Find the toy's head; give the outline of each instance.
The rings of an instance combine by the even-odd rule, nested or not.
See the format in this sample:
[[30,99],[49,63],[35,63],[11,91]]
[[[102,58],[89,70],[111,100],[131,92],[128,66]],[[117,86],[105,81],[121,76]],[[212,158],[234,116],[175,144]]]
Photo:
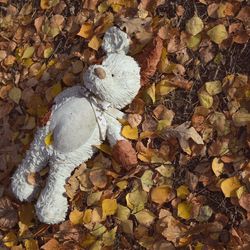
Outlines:
[[131,103],[131,102],[137,94],[140,88],[140,69],[138,65],[135,60],[131,57],[126,55],[128,48],[129,40],[127,34],[117,28],[113,27],[107,31],[104,37],[103,48],[106,51],[107,55],[106,59],[103,61],[101,65],[93,65],[89,67],[84,76],[84,84],[91,92],[102,100],[110,103],[116,108],[120,109]]

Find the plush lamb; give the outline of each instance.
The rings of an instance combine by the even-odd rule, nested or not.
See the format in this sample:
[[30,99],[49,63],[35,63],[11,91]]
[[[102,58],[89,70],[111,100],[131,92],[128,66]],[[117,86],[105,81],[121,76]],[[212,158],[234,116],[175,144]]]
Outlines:
[[[66,89],[55,98],[50,117],[45,126],[38,129],[35,135],[34,139],[26,156],[12,177],[11,187],[16,197],[22,201],[30,201],[39,193],[39,187],[28,183],[27,178],[30,173],[38,172],[49,163],[49,175],[45,187],[41,192],[35,206],[37,215],[40,221],[50,224],[58,223],[64,220],[67,212],[68,206],[64,185],[67,179],[75,168],[80,164],[92,157],[95,151],[94,145],[100,145],[106,136],[112,146],[117,147],[121,150],[125,146],[134,157],[130,161],[125,155],[123,164],[136,164],[136,158],[135,152],[130,143],[123,138],[120,133],[122,127],[117,118],[122,118],[124,115],[120,110],[130,103],[139,91],[140,85],[140,69],[138,65],[132,57],[126,55],[129,47],[129,40],[128,35],[114,26],[105,33],[102,48],[107,54],[101,65],[93,65],[89,67],[84,76],[84,82],[83,86],[77,86]],[[51,145],[45,144],[45,137],[51,134],[53,139]]]

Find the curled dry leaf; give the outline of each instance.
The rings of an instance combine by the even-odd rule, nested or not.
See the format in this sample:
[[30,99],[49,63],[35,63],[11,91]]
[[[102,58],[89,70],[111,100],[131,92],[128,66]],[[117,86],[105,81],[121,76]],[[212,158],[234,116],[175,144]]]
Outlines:
[[0,228],[12,228],[16,225],[18,221],[18,217],[17,212],[12,205],[12,204],[9,198],[5,197],[1,197],[3,198],[0,198]]
[[187,154],[191,154],[191,150],[189,146],[188,140],[191,139],[196,143],[199,144],[204,144],[204,143],[201,137],[196,131],[193,127],[190,127],[190,122],[186,122],[182,124],[175,128],[166,128],[161,131],[161,136],[166,139],[170,138],[171,137],[176,137],[178,140],[183,151],[187,153]]
[[150,44],[144,49],[142,53],[137,56],[137,60],[141,68],[141,84],[142,86],[147,85],[150,81],[150,79],[155,73],[162,54],[163,44],[162,39],[158,36],[156,36],[153,40],[151,44]]
[[130,142],[123,140],[117,142],[113,149],[113,156],[115,160],[119,163],[125,168],[129,170],[132,166],[137,164],[137,160],[136,153],[132,146]]

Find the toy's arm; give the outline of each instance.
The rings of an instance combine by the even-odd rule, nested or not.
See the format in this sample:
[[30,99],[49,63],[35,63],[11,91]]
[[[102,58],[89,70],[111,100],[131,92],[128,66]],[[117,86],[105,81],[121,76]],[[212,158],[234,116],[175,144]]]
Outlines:
[[[106,113],[105,116],[107,123],[107,137],[110,143],[113,148],[113,156],[115,160],[125,168],[129,170],[132,166],[137,164],[137,159],[136,152],[129,141],[126,140],[121,134],[122,125],[121,124],[116,118],[120,119],[124,117],[126,115],[120,111],[116,109],[111,109],[110,113],[114,116],[110,116],[112,115]],[[116,115],[115,117],[114,115],[115,113]]]

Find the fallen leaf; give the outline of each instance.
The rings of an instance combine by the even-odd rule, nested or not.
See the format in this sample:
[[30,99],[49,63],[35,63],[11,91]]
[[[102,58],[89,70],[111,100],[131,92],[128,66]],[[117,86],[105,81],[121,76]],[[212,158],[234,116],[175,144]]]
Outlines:
[[228,34],[226,29],[224,25],[222,24],[218,24],[220,25],[217,25],[208,31],[207,34],[210,38],[211,40],[217,44],[221,44],[224,40],[228,38]]
[[16,225],[18,221],[18,217],[17,212],[12,205],[11,200],[7,197],[1,197],[0,200],[0,228],[12,228]]
[[69,218],[71,222],[75,225],[80,224],[82,224],[83,220],[84,212],[80,211],[75,209],[76,210],[71,211],[70,215],[69,213]]
[[45,10],[49,9],[58,4],[60,0],[40,0],[40,5],[41,9]]
[[182,185],[178,187],[176,191],[177,193],[177,197],[182,198],[180,199],[184,199],[189,195],[190,191],[189,191],[187,186],[186,185]]
[[87,205],[90,206],[95,204],[99,202],[102,195],[102,192],[100,191],[98,192],[94,192],[89,194],[87,198]]
[[104,169],[94,169],[90,171],[89,178],[93,185],[97,187],[102,189],[103,188],[107,185],[108,179],[106,175],[106,173]]
[[42,244],[41,249],[46,250],[60,250],[60,245],[58,241],[55,239],[53,238],[51,239],[43,245]]
[[45,145],[49,146],[53,144],[53,134],[50,132],[49,132],[44,139],[44,141]]
[[133,128],[135,128],[140,124],[142,120],[142,116],[139,114],[129,114],[128,117],[128,121],[129,125]]
[[117,207],[117,203],[116,199],[104,199],[102,202],[102,207],[103,217],[106,218],[106,216],[113,215],[116,213]]
[[209,81],[211,82],[206,82],[205,84],[205,88],[209,95],[210,94],[212,96],[216,95],[222,92],[222,85],[221,81]]
[[203,22],[198,16],[194,15],[192,18],[187,21],[186,26],[186,31],[190,34],[194,36],[201,32],[203,30],[204,26]]
[[28,250],[39,250],[38,241],[33,239],[28,239],[24,241],[25,249]]
[[9,232],[4,236],[2,240],[5,246],[9,247],[9,248],[13,247],[17,245],[18,239],[15,233],[11,231],[12,232]]
[[126,207],[119,204],[118,204],[116,213],[116,217],[120,220],[123,221],[129,220],[128,219],[131,213],[130,209]]
[[89,23],[84,23],[81,27],[80,31],[77,33],[77,35],[82,37],[84,38],[88,38],[92,35],[93,31],[93,28],[91,24]]
[[24,59],[31,58],[35,50],[35,49],[32,45],[31,47],[27,47],[24,51],[24,52],[21,58]]
[[149,86],[146,90],[146,94],[151,98],[152,103],[155,103],[156,98],[156,94],[155,85],[153,82],[153,84]]
[[206,205],[207,206],[203,206],[200,208],[198,216],[197,215],[196,220],[200,222],[204,222],[208,221],[211,216],[212,216],[213,212],[213,211],[210,207]]
[[212,169],[215,175],[218,177],[223,173],[224,167],[224,163],[219,160],[221,159],[217,158],[214,158],[212,162]]
[[88,47],[93,49],[97,51],[100,47],[101,45],[102,40],[97,37],[98,36],[93,36],[89,42],[88,45]]
[[144,191],[136,190],[132,192],[127,194],[126,197],[127,206],[132,210],[132,213],[135,213],[145,208],[144,207],[144,206],[147,201],[147,193]]
[[182,202],[178,204],[177,207],[177,216],[183,219],[188,220],[191,218],[191,212],[192,208],[191,204],[190,204],[186,202]]
[[137,60],[141,68],[141,84],[142,86],[146,85],[150,82],[150,78],[155,74],[157,67],[158,64],[160,60],[163,47],[163,43],[161,38],[157,36],[157,37],[153,39],[152,43],[147,46],[140,55],[137,56]]
[[152,180],[153,175],[153,171],[149,170],[146,170],[143,174],[141,178],[142,187],[144,191],[149,192],[151,188],[153,185],[153,178]]
[[122,132],[121,132],[124,137],[128,139],[135,140],[139,139],[138,138],[138,130],[137,126],[136,128],[132,128],[130,125],[126,125],[122,128]]
[[144,226],[149,227],[153,224],[156,217],[152,212],[146,209],[140,211],[139,212],[134,214],[136,218],[139,223],[140,224]]
[[203,107],[207,108],[211,108],[213,104],[213,97],[205,90],[201,89],[198,93],[198,97],[200,102]]
[[14,87],[8,92],[8,94],[10,99],[12,100],[17,104],[18,104],[21,98],[22,92],[20,88]]
[[244,194],[240,197],[239,202],[240,206],[246,210],[248,212],[250,212],[250,193],[246,193],[248,194]]
[[161,136],[166,139],[170,138],[171,137],[176,137],[178,140],[183,151],[187,153],[187,154],[191,154],[191,150],[189,145],[188,140],[191,139],[196,143],[200,145],[203,145],[204,143],[201,137],[196,131],[193,127],[190,127],[191,122],[186,122],[180,125],[175,128],[166,128],[161,131]]
[[171,196],[171,188],[167,186],[159,186],[154,188],[153,188],[151,192],[151,200],[156,203],[160,204],[164,204],[164,203],[169,201],[169,199]]
[[241,183],[239,181],[238,177],[234,176],[235,177],[230,177],[226,179],[223,180],[220,185],[222,191],[226,198],[227,197],[235,197],[236,195],[236,190],[241,187]]

